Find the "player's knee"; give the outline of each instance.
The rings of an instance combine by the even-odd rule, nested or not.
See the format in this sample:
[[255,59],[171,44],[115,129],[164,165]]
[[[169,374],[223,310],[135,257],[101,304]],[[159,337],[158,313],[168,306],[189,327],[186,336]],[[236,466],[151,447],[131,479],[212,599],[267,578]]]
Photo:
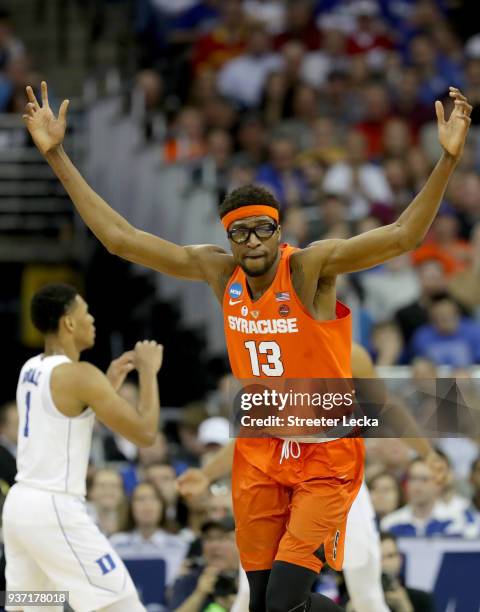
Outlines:
[[284,588],[278,588],[269,584],[266,597],[266,606],[267,612],[303,612],[307,609],[307,605],[309,600],[308,594],[300,594],[293,589],[291,584],[287,584]]

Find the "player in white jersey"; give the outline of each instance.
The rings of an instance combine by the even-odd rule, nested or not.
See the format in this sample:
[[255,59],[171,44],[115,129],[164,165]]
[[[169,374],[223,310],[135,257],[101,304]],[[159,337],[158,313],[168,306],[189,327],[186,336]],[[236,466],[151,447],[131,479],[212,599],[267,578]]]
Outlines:
[[[380,538],[375,523],[375,514],[365,482],[363,482],[348,514],[346,532],[343,571],[348,590],[355,612],[388,612],[389,608],[385,600],[381,580]],[[234,450],[233,441],[215,455],[203,469],[190,469],[180,476],[177,482],[181,494],[188,497],[203,493],[209,485],[230,472],[232,467]],[[364,348],[354,343],[352,347],[352,373],[354,378],[375,379],[377,375],[370,356]],[[445,471],[440,459],[427,440],[419,436],[407,440],[414,450],[427,461],[440,482],[445,476]],[[400,416],[401,422],[407,426],[411,432],[416,426],[402,410]]]
[[[32,322],[45,337],[44,352],[28,360],[21,370],[17,390],[19,422],[16,483],[9,491],[3,510],[3,530],[5,546],[7,590],[37,591],[46,590],[69,591],[70,606],[77,612],[103,611],[116,612],[137,612],[145,610],[139,599],[132,581],[121,559],[87,513],[85,502],[86,475],[95,416],[107,426],[139,446],[149,446],[154,442],[159,420],[159,400],[157,374],[162,362],[163,347],[152,341],[143,341],[112,363],[106,375],[89,363],[79,361],[81,351],[93,347],[95,335],[94,321],[86,303],[73,287],[54,283],[36,292],[31,305]],[[135,408],[116,393],[127,373],[137,368],[140,385],[140,399]],[[22,610],[22,605],[9,605],[6,610]]]

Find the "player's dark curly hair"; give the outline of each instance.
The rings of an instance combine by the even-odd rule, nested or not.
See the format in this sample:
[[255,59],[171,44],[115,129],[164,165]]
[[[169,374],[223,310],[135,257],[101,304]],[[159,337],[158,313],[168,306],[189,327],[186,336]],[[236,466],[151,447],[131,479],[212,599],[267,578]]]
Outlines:
[[58,283],[52,283],[46,285],[35,293],[32,299],[30,311],[33,324],[43,334],[58,332],[60,318],[66,314],[79,292],[70,285]]
[[249,205],[267,205],[279,210],[279,204],[271,192],[262,187],[254,185],[247,185],[236,189],[227,195],[219,207],[219,212],[220,218],[222,218],[231,211]]

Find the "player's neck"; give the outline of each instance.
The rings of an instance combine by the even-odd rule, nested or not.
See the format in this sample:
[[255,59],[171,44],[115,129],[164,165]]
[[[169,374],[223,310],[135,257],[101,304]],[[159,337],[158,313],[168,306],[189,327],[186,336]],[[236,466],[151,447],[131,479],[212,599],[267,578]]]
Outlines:
[[74,342],[64,342],[57,336],[45,336],[44,355],[47,357],[59,355],[64,355],[73,361],[79,361],[80,353],[73,343]]
[[253,277],[246,274],[246,278],[249,292],[254,301],[260,298],[271,285],[275,278],[280,260],[281,255],[280,250],[274,264],[271,267],[264,275]]

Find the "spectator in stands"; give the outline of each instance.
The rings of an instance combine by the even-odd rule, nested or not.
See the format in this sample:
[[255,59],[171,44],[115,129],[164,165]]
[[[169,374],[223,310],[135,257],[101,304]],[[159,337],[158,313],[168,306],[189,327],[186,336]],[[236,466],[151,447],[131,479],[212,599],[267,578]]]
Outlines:
[[362,121],[355,126],[357,130],[364,134],[367,144],[367,157],[372,160],[379,157],[382,152],[384,134],[387,127],[391,114],[391,105],[388,91],[385,85],[380,82],[374,81],[366,84],[362,91],[362,103],[364,115]]
[[177,488],[175,483],[176,479],[176,473],[174,468],[168,461],[155,461],[146,466],[144,473],[146,481],[150,483],[155,487],[163,501],[164,505],[165,525],[173,530],[177,530],[179,521],[178,512],[179,497]]
[[232,102],[221,96],[217,95],[206,101],[202,109],[206,130],[211,130],[216,129],[225,130],[231,132],[234,128],[238,119],[238,115]]
[[411,377],[409,383],[401,386],[399,393],[400,396],[405,402],[414,417],[420,426],[428,424],[430,420],[437,410],[436,379],[438,375],[436,364],[431,360],[421,357],[415,357],[411,362]]
[[410,355],[415,356],[423,356],[440,365],[449,365],[453,367],[467,367],[480,362],[480,324],[469,317],[462,317],[459,307],[447,293],[434,295],[428,308],[430,322],[417,329],[410,342]]
[[236,595],[238,588],[237,578],[239,567],[238,554],[235,543],[233,517],[227,517],[220,521],[209,521],[203,524],[201,531],[203,551],[202,557],[193,559],[186,573],[178,578],[174,585],[169,604],[169,610],[180,612],[200,612],[223,595]]
[[398,548],[395,536],[390,533],[381,533],[382,580],[384,587],[386,601],[390,609],[394,612],[434,612],[435,606],[433,598],[430,593],[417,589],[413,589],[405,586],[402,582],[401,573],[403,563],[401,554]]
[[314,4],[312,0],[287,0],[287,8],[285,20],[285,30],[278,35],[275,39],[275,48],[280,49],[287,43],[293,41],[301,41],[309,51],[321,48],[321,35],[315,23],[314,16]]
[[158,462],[167,462],[169,455],[168,443],[165,435],[162,431],[158,431],[154,444],[149,447],[138,448],[138,461],[131,461],[129,465],[121,471],[125,492],[129,496],[138,483],[144,480],[145,476],[145,470],[150,464]]
[[408,205],[415,195],[413,189],[411,179],[406,162],[404,158],[398,158],[392,157],[384,160],[383,167],[385,175],[392,193],[392,202],[395,217],[399,216]]
[[347,70],[335,69],[328,74],[326,82],[322,88],[322,94],[319,101],[319,114],[329,118],[344,129],[361,120],[362,111],[358,92],[353,88]]
[[404,361],[405,349],[402,336],[399,329],[394,322],[388,321],[376,324],[373,328],[371,334],[371,346],[374,358],[375,364],[379,366],[390,366],[397,365]]
[[208,414],[205,405],[201,402],[193,402],[183,407],[177,431],[180,444],[175,453],[176,469],[177,475],[184,471],[188,467],[198,467],[200,458],[204,449],[202,444],[198,438],[198,429],[200,424],[207,418]]
[[158,491],[151,483],[143,482],[136,486],[130,499],[127,519],[122,527],[122,531],[111,536],[110,540],[112,544],[122,558],[135,557],[163,558],[166,563],[166,584],[171,585],[175,581],[187,553],[187,543],[179,536],[169,533],[164,529],[165,521],[165,504]]
[[442,263],[437,260],[426,260],[417,266],[416,269],[420,286],[420,293],[419,298],[399,309],[395,315],[395,319],[401,330],[405,341],[408,343],[416,330],[421,326],[428,323],[428,310],[432,297],[436,294],[444,293],[447,286],[443,267]]
[[308,231],[308,224],[304,208],[293,207],[287,209],[284,215],[282,226],[282,230],[285,241],[294,246],[302,248],[306,246],[309,242]]
[[212,493],[209,497],[207,503],[207,520],[212,521],[220,521],[232,515],[233,505],[231,491],[228,486],[223,486],[219,487],[213,488]]
[[17,471],[16,462],[17,440],[19,423],[17,406],[15,401],[11,401],[4,404],[0,407],[0,480],[10,487],[14,484]]
[[431,170],[431,164],[428,157],[423,149],[416,145],[409,150],[407,158],[407,163],[413,184],[414,191],[418,192],[421,185],[423,185]]
[[372,204],[378,202],[385,204],[392,204],[392,193],[382,169],[368,162],[367,157],[367,142],[365,136],[357,131],[351,130],[348,135],[346,145],[346,159],[332,165],[326,173],[323,186],[325,192],[337,194],[346,198],[349,203],[350,216],[355,219],[360,218],[368,213]]
[[230,439],[230,424],[228,419],[224,417],[209,417],[200,424],[198,431],[198,441],[203,447],[201,460],[202,464],[205,464],[211,456],[215,454],[219,449],[229,443]]
[[463,515],[465,523],[465,531],[463,535],[466,537],[477,537],[480,533],[480,523],[476,520],[474,515],[469,509],[470,502],[467,498],[457,493],[456,488],[455,475],[449,458],[442,450],[437,449],[438,455],[444,460],[446,469],[446,480],[440,492],[440,497],[437,505],[438,515],[444,517],[453,517],[454,521],[458,515]]
[[393,42],[385,32],[378,18],[379,7],[377,2],[370,0],[359,0],[351,4],[351,11],[355,17],[355,23],[354,28],[347,40],[347,53],[351,56],[361,54],[365,55],[369,65],[376,70],[380,70],[384,65],[386,61],[386,54],[393,49]]
[[117,470],[108,468],[103,468],[98,470],[94,473],[91,485],[88,494],[88,498],[93,516],[99,528],[105,535],[109,536],[114,533],[118,532],[125,519],[126,509],[126,501],[122,478]]
[[480,523],[480,455],[473,462],[471,467],[470,478],[470,482],[472,489],[472,499],[471,503],[470,510],[474,516],[477,523]]
[[348,208],[347,204],[343,198],[337,195],[331,194],[327,194],[317,201],[318,216],[309,223],[309,235],[310,241],[331,238],[346,238],[352,235],[352,227],[348,220]]
[[443,211],[438,214],[433,223],[429,239],[413,253],[413,259],[414,263],[419,263],[426,260],[434,259],[439,260],[442,264],[446,274],[450,275],[463,270],[470,264],[472,257],[472,249],[470,244],[460,236],[460,224],[454,210],[444,207]]
[[255,114],[247,114],[241,118],[237,132],[237,137],[238,151],[236,158],[242,158],[246,163],[260,165],[265,161],[267,152],[267,135],[264,122],[260,116]]
[[[266,80],[260,104],[260,108],[263,121],[267,127],[276,125],[285,115],[287,97],[289,85],[285,71],[280,72],[273,72]],[[302,53],[303,53],[302,47],[298,46]]]
[[311,86],[304,84],[298,84],[294,89],[292,93],[292,106],[290,116],[286,119],[278,124],[272,131],[273,136],[278,137],[284,137],[294,140],[299,150],[301,150],[312,147],[314,143],[313,136],[314,127],[318,117],[318,98],[317,93]]
[[280,137],[272,140],[269,148],[270,158],[268,162],[259,168],[256,177],[256,182],[270,190],[275,196],[279,202],[283,211],[290,206],[295,206],[300,204],[306,191],[306,187],[305,182],[301,173],[296,166],[296,159],[297,149],[294,141],[287,138]]
[[448,291],[459,304],[478,318],[480,314],[480,223],[473,228],[470,241],[471,249],[471,262],[465,269],[453,274],[448,281]]
[[447,536],[465,536],[468,529],[468,524],[463,512],[451,513],[448,517],[443,514],[439,505],[440,492],[430,468],[422,459],[417,458],[412,461],[408,469],[406,484],[406,494],[407,504],[401,508],[384,517],[380,523],[382,530],[387,531],[398,537],[424,537]]
[[418,72],[420,81],[419,95],[422,102],[427,105],[431,105],[448,90],[449,85],[462,88],[464,84],[464,77],[460,66],[441,54],[438,49],[432,36],[426,33],[420,33],[411,39],[409,46],[409,53],[411,62]]
[[382,157],[400,159],[405,158],[412,145],[412,134],[407,120],[397,117],[390,117],[383,125],[380,148]]
[[221,94],[243,107],[249,108],[259,106],[265,82],[269,74],[281,69],[281,59],[280,55],[272,52],[270,38],[263,26],[256,25],[251,31],[244,53],[224,64],[218,75],[218,89]]
[[169,134],[165,142],[162,147],[162,161],[165,163],[175,163],[180,161],[193,160],[197,159],[203,155],[206,149],[205,140],[205,124],[204,117],[200,111],[192,107],[183,107],[177,115],[169,129]]
[[309,51],[306,55],[302,67],[302,76],[304,81],[316,89],[323,89],[328,80],[329,75],[334,71],[344,71],[348,69],[349,58],[346,55],[346,38],[345,33],[335,19],[324,19],[318,24],[321,30],[322,45],[320,49],[313,51]]
[[380,269],[365,273],[360,276],[360,283],[364,291],[364,304],[375,322],[381,323],[392,320],[398,309],[418,299],[420,293],[420,289],[417,275],[411,264],[410,256],[406,254],[389,261]]
[[220,17],[212,31],[199,38],[195,43],[192,50],[192,65],[194,73],[207,69],[219,70],[226,62],[241,54],[244,50],[250,31],[250,25],[244,13],[241,0],[222,0],[219,7]]
[[285,28],[286,8],[283,0],[244,0],[244,9],[246,13],[251,19],[262,23],[269,33],[273,35],[278,34]]
[[422,126],[430,121],[434,120],[435,114],[432,105],[424,104],[420,99],[420,87],[421,81],[419,75],[418,70],[411,66],[405,66],[401,69],[399,79],[394,85],[392,95],[392,110],[394,115],[403,118],[411,127],[416,135]]
[[402,492],[399,483],[395,477],[388,472],[384,471],[375,475],[369,480],[368,485],[372,502],[375,512],[377,524],[387,515],[397,510],[402,504]]

